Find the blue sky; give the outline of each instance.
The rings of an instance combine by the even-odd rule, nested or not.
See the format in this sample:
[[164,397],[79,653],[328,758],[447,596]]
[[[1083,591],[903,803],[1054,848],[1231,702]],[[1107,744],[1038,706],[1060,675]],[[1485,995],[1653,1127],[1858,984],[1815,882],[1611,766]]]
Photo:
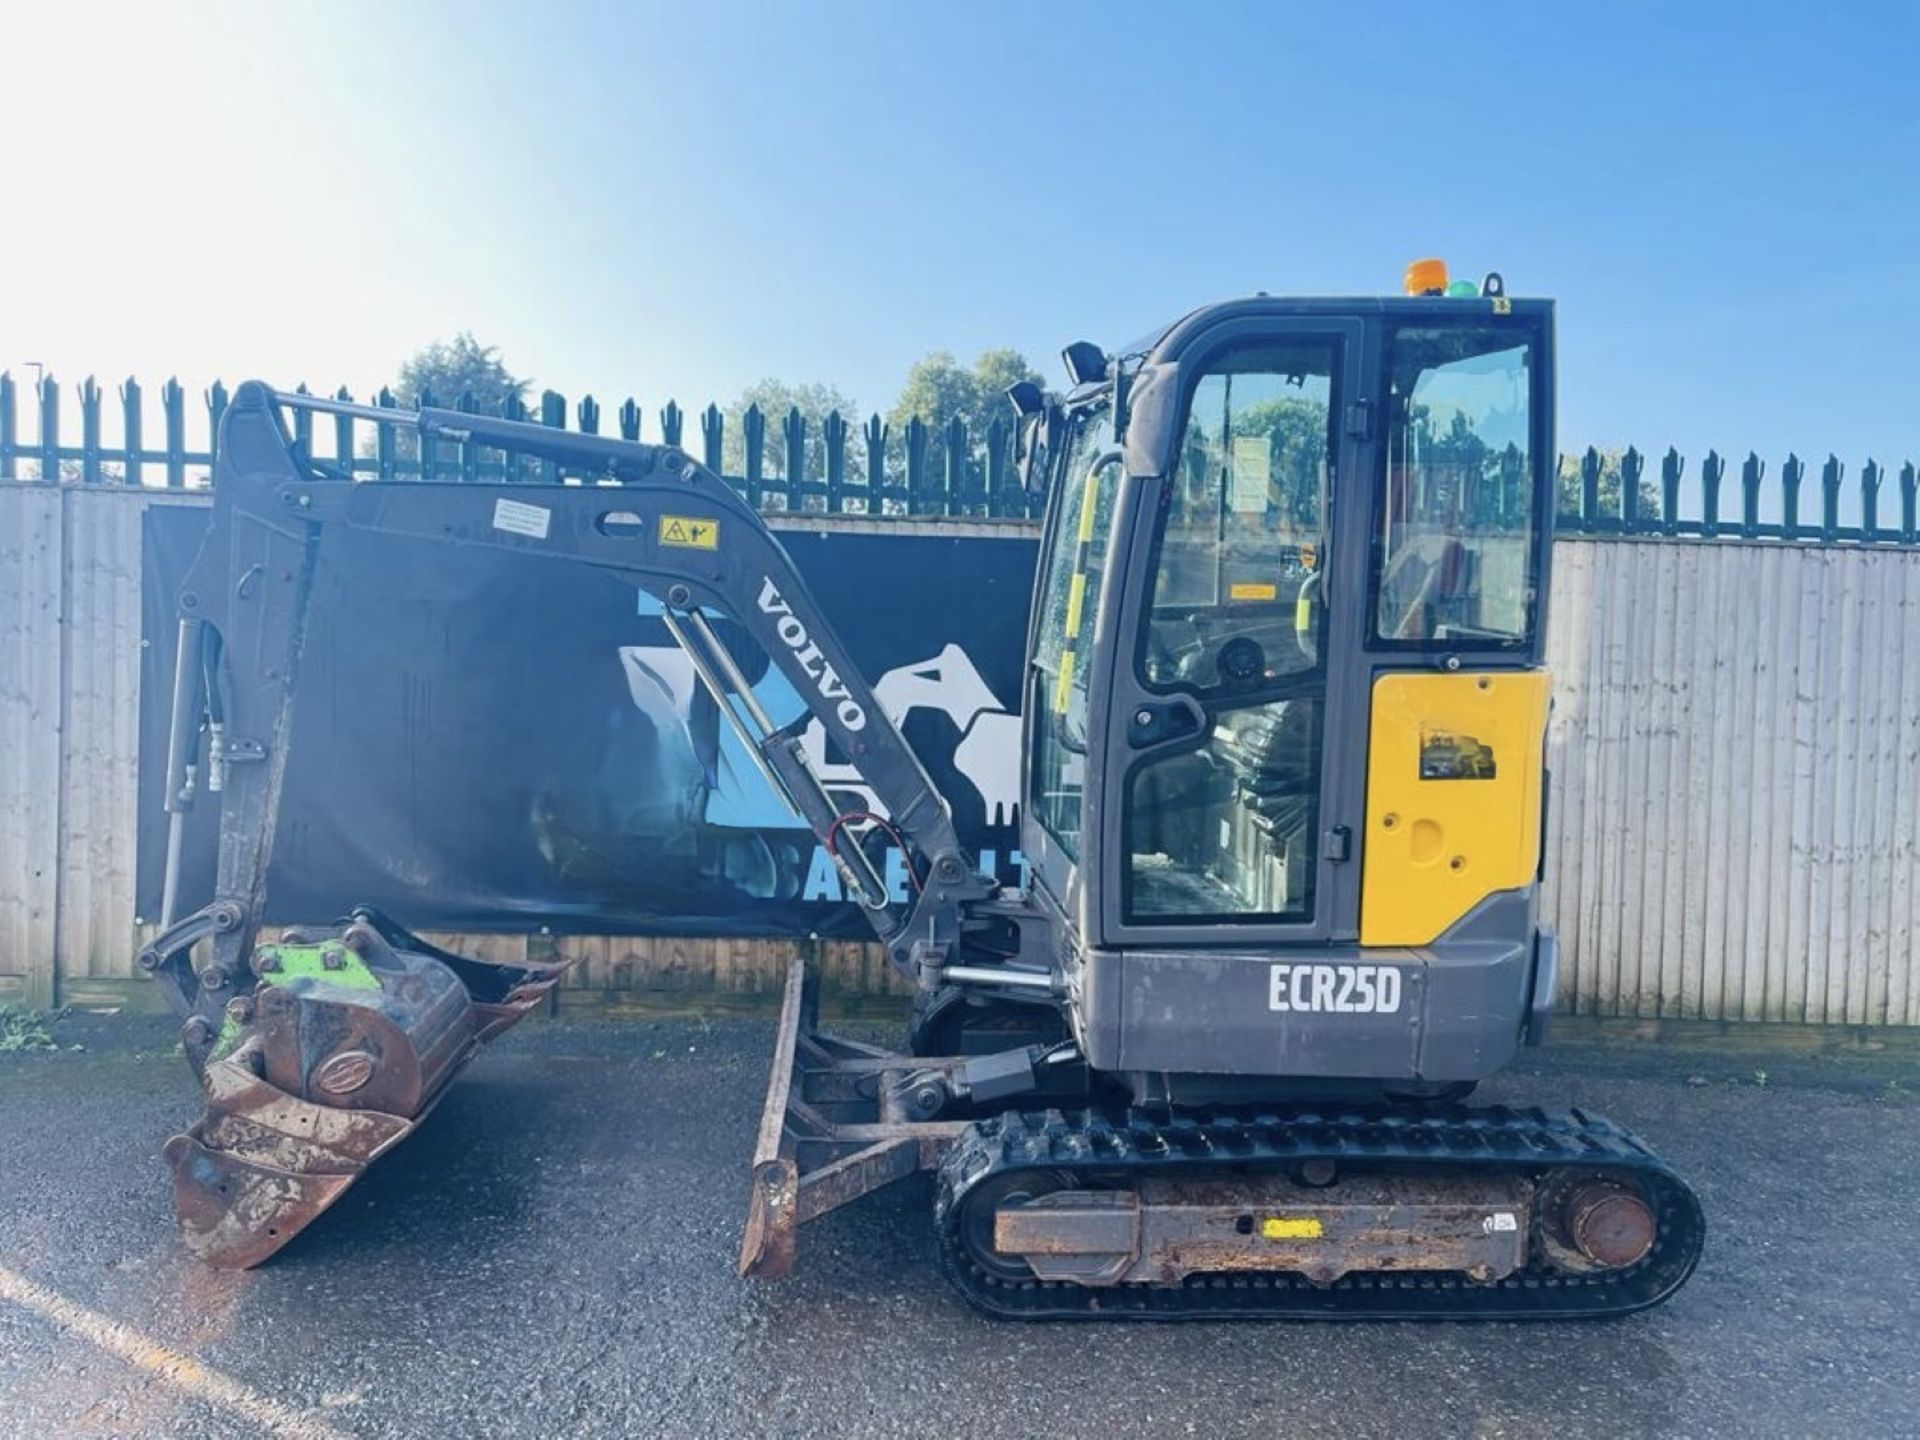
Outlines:
[[1920,328],[1920,112],[1906,70],[1920,45],[1920,6],[849,5],[350,4],[102,10],[0,2],[8,67],[6,200],[0,203],[0,367],[45,362],[63,379],[265,377],[372,389],[416,346],[466,327],[502,349],[510,365],[568,393],[723,401],[760,376],[832,381],[867,407],[885,407],[918,354],[1013,344],[1043,363],[1079,336],[1117,343],[1200,301],[1240,292],[1391,292],[1407,259],[1430,253],[1561,302],[1561,440],[1762,453],[1920,459],[1913,351]]

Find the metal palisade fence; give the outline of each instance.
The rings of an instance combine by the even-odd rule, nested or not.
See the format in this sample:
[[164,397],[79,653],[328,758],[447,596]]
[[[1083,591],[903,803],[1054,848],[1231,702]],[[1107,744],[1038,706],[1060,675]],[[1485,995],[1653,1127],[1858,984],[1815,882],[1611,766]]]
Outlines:
[[[1012,463],[1013,425],[997,418],[982,436],[972,435],[959,417],[937,428],[913,417],[897,434],[877,413],[858,426],[835,411],[824,417],[816,437],[798,409],[773,418],[751,405],[739,418],[742,463],[727,477],[762,510],[838,514],[1033,518],[1041,503],[1021,488]],[[50,375],[27,387],[37,414],[32,439],[23,438],[21,385],[0,372],[0,480],[189,488],[204,485],[212,469],[219,424],[231,392],[218,381],[206,392],[194,418],[197,445],[190,440],[186,390],[171,378],[159,389],[160,446],[148,444],[147,399],[139,382],[128,378],[118,389],[119,445],[103,440],[106,398],[91,377],[76,392],[77,435],[63,416],[62,390]],[[503,480],[553,483],[569,477],[555,463],[510,456],[476,443],[436,440],[399,426],[341,416],[316,421],[309,411],[292,412],[294,437],[312,459],[347,474],[385,480]],[[699,444],[689,443],[687,412],[670,400],[656,414],[658,441],[695,450],[715,472],[725,472],[727,416],[711,403],[694,418]],[[496,415],[599,435],[608,417],[591,395],[570,406],[565,396],[548,389],[534,410],[513,399]],[[644,411],[629,397],[610,418],[621,439],[641,440]],[[417,403],[481,414],[471,393],[442,398],[426,392]],[[393,393],[383,387],[371,402],[382,409],[398,407]],[[333,398],[354,398],[344,387]]]
[[[1890,492],[1887,468],[1868,458],[1849,489],[1845,464],[1831,454],[1820,468],[1817,496],[1806,490],[1807,464],[1790,454],[1769,486],[1767,463],[1751,451],[1739,469],[1737,498],[1727,494],[1728,460],[1711,450],[1690,478],[1684,458],[1671,447],[1660,461],[1657,488],[1646,472],[1646,459],[1635,448],[1610,458],[1591,447],[1580,458],[1561,457],[1561,530],[1597,536],[1678,536],[1911,545],[1919,539],[1920,482],[1913,461],[1902,463]],[[1682,493],[1698,499],[1696,513],[1687,515]]]
[[[977,436],[958,417],[939,427],[914,417],[896,432],[877,413],[858,425],[833,411],[814,429],[797,409],[776,417],[750,406],[739,417],[738,464],[728,467],[728,416],[715,404],[692,416],[671,400],[656,413],[654,434],[663,443],[688,447],[688,420],[693,419],[703,460],[764,510],[831,514],[1034,518],[1042,502],[1022,489],[1013,466],[1013,423],[997,419]],[[1717,450],[1693,465],[1669,448],[1653,473],[1637,448],[1607,454],[1593,448],[1559,458],[1560,531],[1597,537],[1679,537],[1907,546],[1920,545],[1920,479],[1911,460],[1894,471],[1869,458],[1854,474],[1831,454],[1810,482],[1807,463],[1792,454],[1775,471],[1750,452],[1735,477]],[[137,380],[124,381],[113,406],[91,376],[67,399],[51,375],[24,386],[0,372],[0,480],[189,488],[206,484],[229,388],[217,381],[192,408],[183,386],[171,379],[159,388],[159,445],[150,444],[148,397]],[[291,417],[296,438],[314,460],[355,476],[384,479],[557,481],[565,477],[555,464],[512,457],[480,445],[421,438],[410,429],[343,416],[323,419],[298,410]],[[599,435],[607,417],[592,395],[574,402],[548,389],[534,410],[513,399],[500,414]],[[645,413],[630,397],[610,417],[619,437],[641,440]],[[418,403],[480,414],[473,395],[421,395]],[[118,410],[119,444],[105,440],[108,410]],[[399,402],[383,387],[372,404],[393,409]],[[32,436],[21,420],[32,410]],[[344,387],[333,398],[353,399]]]

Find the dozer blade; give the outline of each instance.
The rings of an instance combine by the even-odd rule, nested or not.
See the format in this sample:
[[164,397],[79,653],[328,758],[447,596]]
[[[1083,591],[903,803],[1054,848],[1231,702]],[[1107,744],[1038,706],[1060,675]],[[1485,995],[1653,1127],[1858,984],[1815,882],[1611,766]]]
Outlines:
[[966,1122],[914,1119],[912,1097],[946,1085],[945,1074],[962,1060],[910,1056],[819,1031],[817,981],[809,975],[803,957],[791,959],[752,1166],[751,1190],[737,1269],[740,1275],[769,1279],[787,1275],[794,1266],[797,1228],[863,1196],[924,1169],[933,1169],[967,1127]]
[[359,911],[346,927],[321,934],[290,933],[253,951],[256,991],[230,1003],[225,1026],[200,1072],[208,1110],[186,1133],[172,1137],[162,1151],[173,1175],[176,1208],[186,1245],[200,1259],[219,1268],[248,1268],[268,1259],[332,1204],[375,1161],[413,1131],[480,1045],[530,1011],[555,985],[565,965],[498,965],[439,951],[371,911]]

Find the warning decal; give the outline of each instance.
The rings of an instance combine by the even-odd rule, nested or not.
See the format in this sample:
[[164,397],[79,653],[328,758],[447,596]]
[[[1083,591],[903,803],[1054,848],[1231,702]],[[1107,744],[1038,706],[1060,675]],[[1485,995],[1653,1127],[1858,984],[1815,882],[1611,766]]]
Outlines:
[[492,527],[499,530],[542,540],[548,539],[551,513],[546,507],[505,499],[496,499]]
[[717,520],[662,514],[658,524],[658,540],[661,545],[707,550],[717,550],[719,529]]

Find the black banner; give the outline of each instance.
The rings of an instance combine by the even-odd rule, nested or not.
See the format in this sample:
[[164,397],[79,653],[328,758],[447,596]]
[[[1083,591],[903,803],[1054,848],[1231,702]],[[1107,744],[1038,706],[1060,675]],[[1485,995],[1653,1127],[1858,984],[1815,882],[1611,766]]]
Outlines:
[[[269,890],[275,919],[322,920],[364,901],[426,928],[746,936],[869,933],[811,834],[770,790],[668,636],[654,600],[613,575],[476,549],[440,548],[357,534],[323,546],[297,695],[292,747]],[[1016,882],[1020,680],[1035,547],[1032,538],[834,532],[781,536],[823,607],[952,806],[962,842],[980,851],[983,870]],[[162,802],[177,588],[205,527],[205,510],[152,506],[145,515],[139,861],[140,914],[158,914],[167,830]],[[215,799],[204,797],[188,823],[179,906],[183,914],[211,898],[217,826]],[[797,695],[763,664],[748,670],[762,703],[781,724],[803,713]],[[838,787],[858,791],[857,778],[824,752],[816,722],[809,745]],[[906,873],[894,855],[888,879],[903,894]]]

